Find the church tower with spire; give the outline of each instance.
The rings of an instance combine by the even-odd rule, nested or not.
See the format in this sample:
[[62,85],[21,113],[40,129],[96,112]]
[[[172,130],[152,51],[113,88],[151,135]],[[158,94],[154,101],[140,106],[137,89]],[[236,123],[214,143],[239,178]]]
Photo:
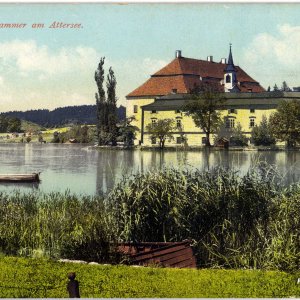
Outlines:
[[240,90],[238,87],[238,85],[236,73],[236,69],[233,62],[232,52],[231,48],[231,44],[230,43],[230,48],[227,66],[226,67],[224,71],[224,88],[225,92],[239,92]]

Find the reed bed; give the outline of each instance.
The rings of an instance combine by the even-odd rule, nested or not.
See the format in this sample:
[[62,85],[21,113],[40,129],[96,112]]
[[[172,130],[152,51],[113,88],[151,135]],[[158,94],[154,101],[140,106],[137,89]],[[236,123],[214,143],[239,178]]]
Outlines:
[[52,193],[48,194],[34,193],[23,194],[16,192],[12,194],[0,193],[0,246],[3,253],[26,256],[42,256],[114,262],[119,262],[113,251],[115,241],[180,241],[186,239],[192,240],[199,267],[228,268],[250,268],[273,269],[292,271],[298,269],[300,256],[300,185],[285,186],[283,178],[270,166],[260,165],[243,176],[232,170],[217,168],[208,172],[204,171],[181,170],[169,168],[124,177],[106,197],[75,196],[68,193]]

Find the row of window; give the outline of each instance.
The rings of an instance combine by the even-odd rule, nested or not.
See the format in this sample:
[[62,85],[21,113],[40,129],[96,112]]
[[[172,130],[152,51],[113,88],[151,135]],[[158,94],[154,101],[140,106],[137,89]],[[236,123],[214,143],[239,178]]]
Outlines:
[[[235,119],[233,118],[227,118],[225,122],[225,127],[228,128],[234,128],[235,126]],[[249,119],[249,127],[252,128],[255,126],[255,118],[253,117]]]
[[[227,118],[225,122],[225,127],[228,128],[234,128],[235,126],[235,119],[233,118]],[[249,127],[252,128],[255,126],[255,118],[253,117],[249,119]],[[181,119],[176,119],[176,127],[177,129],[181,129],[182,128],[182,124]],[[156,124],[157,123],[157,119],[152,119],[152,124]]]
[[[176,137],[176,144],[182,144],[183,142],[183,138],[181,137]],[[151,140],[151,144],[153,145],[157,144],[157,139],[154,137],[152,137]]]
[[[235,109],[228,109],[228,113],[231,114],[237,114],[237,110]],[[250,113],[255,113],[255,109],[251,108],[250,111]]]
[[[177,129],[181,129],[182,128],[182,124],[181,119],[176,119],[176,127]],[[152,124],[156,124],[157,123],[157,119],[151,119]]]
[[[228,113],[231,114],[237,114],[237,110],[235,109],[228,109]],[[138,105],[134,105],[134,113],[137,113],[138,111]],[[255,109],[251,108],[250,111],[250,113],[255,113]],[[182,112],[179,110],[175,110],[176,115],[177,114]],[[152,110],[151,113],[153,114],[158,112],[156,110]]]
[[[176,144],[182,144],[184,141],[185,140],[181,137],[176,137]],[[157,144],[157,139],[154,137],[152,137],[151,140],[151,144],[153,145]],[[205,145],[206,143],[206,137],[202,137],[202,144]]]

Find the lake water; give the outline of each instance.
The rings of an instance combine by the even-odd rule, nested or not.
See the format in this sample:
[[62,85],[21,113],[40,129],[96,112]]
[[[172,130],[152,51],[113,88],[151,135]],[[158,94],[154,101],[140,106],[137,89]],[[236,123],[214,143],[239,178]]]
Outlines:
[[129,174],[165,166],[171,166],[181,168],[188,168],[209,169],[219,165],[236,169],[243,174],[247,172],[250,166],[262,161],[276,165],[281,174],[285,176],[288,183],[300,181],[300,152],[276,152],[268,151],[264,152],[246,151],[189,151],[185,152],[177,151],[142,151],[136,150],[132,151],[120,150],[95,150],[83,145],[45,144],[18,144],[0,144],[0,174],[41,172],[41,184],[24,184],[20,185],[12,184],[0,184],[0,191],[11,191],[18,188],[23,191],[38,190],[45,192],[59,191],[63,192],[68,189],[71,193],[94,195],[111,189],[117,180],[121,178],[123,174]]

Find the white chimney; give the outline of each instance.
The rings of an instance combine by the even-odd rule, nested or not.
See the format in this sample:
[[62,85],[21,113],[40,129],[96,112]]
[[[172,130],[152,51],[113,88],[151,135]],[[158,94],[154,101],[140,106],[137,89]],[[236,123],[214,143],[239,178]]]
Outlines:
[[222,58],[221,61],[222,64],[226,64],[226,58]]
[[207,56],[207,61],[212,62],[213,62],[213,56]]
[[182,56],[182,51],[180,50],[176,50],[175,54],[175,58],[181,58]]

